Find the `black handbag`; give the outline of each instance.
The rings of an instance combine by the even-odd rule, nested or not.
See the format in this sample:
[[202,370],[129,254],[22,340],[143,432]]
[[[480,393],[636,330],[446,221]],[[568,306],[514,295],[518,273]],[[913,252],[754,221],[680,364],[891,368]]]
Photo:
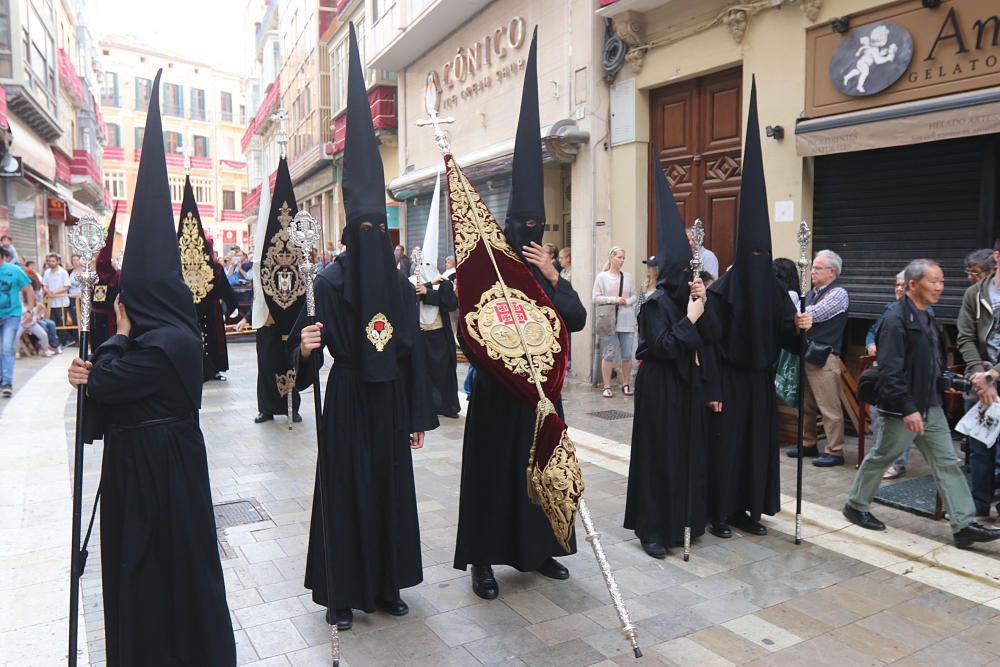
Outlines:
[[825,366],[829,356],[833,350],[833,346],[831,345],[810,341],[804,354],[804,358],[806,362],[819,367]]
[[856,396],[859,401],[871,405],[877,405],[878,401],[878,366],[873,364],[865,369],[858,378],[857,383]]

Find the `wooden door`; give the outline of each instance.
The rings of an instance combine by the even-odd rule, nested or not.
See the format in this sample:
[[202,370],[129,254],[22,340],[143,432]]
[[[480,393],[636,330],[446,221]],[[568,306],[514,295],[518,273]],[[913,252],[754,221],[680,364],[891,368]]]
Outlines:
[[[705,226],[705,246],[717,254],[722,272],[732,263],[735,246],[735,235],[742,167],[742,71],[738,68],[657,89],[651,92],[651,140],[658,148],[660,161],[672,189],[683,219],[688,227],[699,217]],[[649,254],[655,254],[655,202],[650,178],[648,241]]]

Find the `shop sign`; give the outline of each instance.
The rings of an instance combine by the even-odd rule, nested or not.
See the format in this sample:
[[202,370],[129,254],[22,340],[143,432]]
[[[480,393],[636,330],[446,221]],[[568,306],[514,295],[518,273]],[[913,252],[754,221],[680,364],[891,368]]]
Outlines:
[[1000,86],[1000,4],[994,0],[945,0],[935,9],[925,8],[921,0],[910,1],[850,16],[851,31],[846,34],[835,33],[829,23],[809,29],[807,37],[807,89],[806,116],[812,118],[986,88]]
[[66,221],[66,204],[57,198],[47,197],[47,219],[50,221]]
[[454,56],[426,75],[426,87],[436,90],[437,111],[453,109],[462,101],[474,98],[515,77],[524,69],[526,62],[523,56],[518,55],[526,43],[526,22],[521,16],[515,16],[508,22],[495,28],[471,45],[457,47]]

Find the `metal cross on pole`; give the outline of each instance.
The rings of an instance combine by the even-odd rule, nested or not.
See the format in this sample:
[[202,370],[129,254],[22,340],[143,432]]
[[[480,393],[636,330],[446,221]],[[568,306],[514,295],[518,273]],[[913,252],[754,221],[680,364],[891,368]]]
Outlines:
[[271,119],[278,122],[278,129],[275,140],[279,147],[279,154],[280,158],[287,158],[287,153],[288,135],[286,127],[286,123],[288,116],[283,108],[279,108],[277,112],[271,115]]
[[[801,544],[801,506],[802,502],[804,429],[804,360],[806,344],[805,335],[801,333],[800,340],[797,400],[798,406],[797,440],[798,452],[796,478],[795,544]],[[800,249],[798,264],[800,283],[800,312],[804,314],[806,306],[806,294],[809,288],[810,278],[810,263],[808,251],[811,238],[811,233],[808,225],[804,220],[800,222],[797,238]]]
[[428,75],[425,87],[425,110],[428,117],[416,120],[416,125],[420,127],[430,126],[434,127],[434,135],[436,143],[443,154],[451,153],[450,145],[445,131],[442,125],[454,123],[455,119],[451,116],[442,118],[438,114],[438,94],[436,86],[431,75]]

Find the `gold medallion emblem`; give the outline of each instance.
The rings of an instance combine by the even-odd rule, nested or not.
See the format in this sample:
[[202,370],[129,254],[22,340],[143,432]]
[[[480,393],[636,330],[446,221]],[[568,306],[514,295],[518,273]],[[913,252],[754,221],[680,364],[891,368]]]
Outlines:
[[198,222],[189,211],[182,222],[182,235],[179,241],[182,274],[186,283],[191,290],[195,303],[200,303],[212,289],[214,277],[214,272],[205,255],[205,243],[199,231]]
[[102,303],[106,301],[107,297],[107,285],[96,285],[94,288],[93,301],[98,303]]
[[299,298],[305,294],[306,286],[300,275],[298,268],[304,260],[303,252],[289,240],[288,226],[292,218],[291,210],[287,202],[283,202],[277,217],[281,227],[272,237],[267,251],[262,259],[260,277],[263,292],[281,308],[286,309],[296,303]]
[[378,352],[382,352],[391,339],[393,334],[393,328],[387,317],[380,312],[374,315],[366,327],[366,334],[369,341],[371,342]]
[[[497,284],[483,293],[476,307],[464,317],[471,336],[485,348],[490,358],[501,361],[508,370],[532,382],[530,369],[532,364],[537,371],[539,382],[547,382],[547,373],[554,367],[555,361],[554,355],[562,350],[558,339],[562,324],[552,308],[538,305],[521,291],[508,287],[509,299],[505,298],[501,286]],[[525,345],[521,345],[518,328],[523,335]],[[531,358],[531,364],[525,353],[525,347]]]

